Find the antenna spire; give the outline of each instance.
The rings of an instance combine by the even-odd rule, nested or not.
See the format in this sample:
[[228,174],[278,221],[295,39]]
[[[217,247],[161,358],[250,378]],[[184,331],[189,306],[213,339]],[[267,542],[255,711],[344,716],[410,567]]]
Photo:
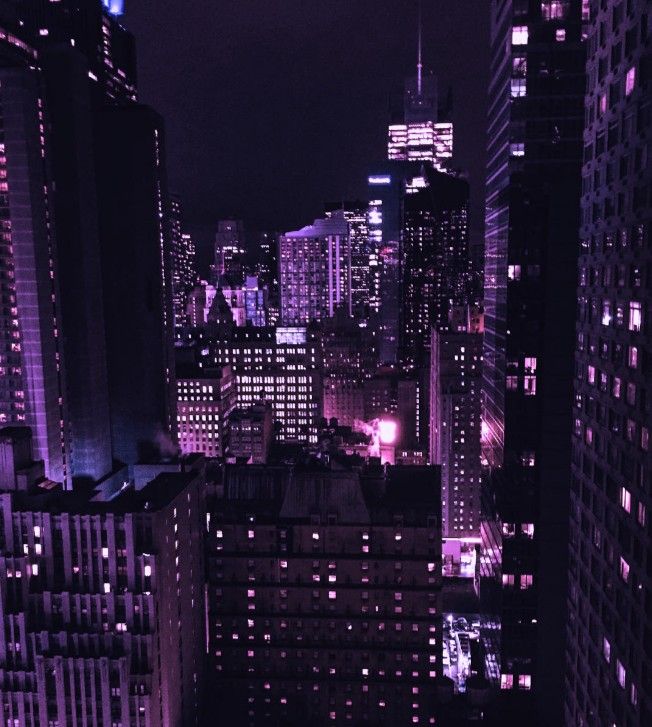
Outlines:
[[423,69],[422,60],[422,2],[419,0],[418,9],[418,51],[417,74],[417,92],[420,97],[422,93],[422,67]]

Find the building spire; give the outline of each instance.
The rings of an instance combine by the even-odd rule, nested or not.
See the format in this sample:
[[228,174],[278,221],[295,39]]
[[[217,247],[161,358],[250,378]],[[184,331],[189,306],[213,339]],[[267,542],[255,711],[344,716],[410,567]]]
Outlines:
[[422,60],[422,1],[419,0],[418,9],[418,50],[417,73],[417,93],[420,97],[422,93],[422,67],[423,69]]

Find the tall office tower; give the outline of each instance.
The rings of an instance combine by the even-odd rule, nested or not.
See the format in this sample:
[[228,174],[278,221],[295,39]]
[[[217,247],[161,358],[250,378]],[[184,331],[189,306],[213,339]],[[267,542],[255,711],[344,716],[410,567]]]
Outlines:
[[280,303],[278,257],[278,240],[279,234],[275,232],[262,232],[260,236],[255,269],[260,285],[267,288],[268,294],[266,308],[267,325],[277,325],[280,319]]
[[421,21],[419,21],[417,75],[406,80],[404,93],[402,114],[389,125],[388,134],[388,159],[392,161],[421,161],[430,162],[436,169],[444,170],[451,164],[453,152],[453,124],[441,115],[439,105],[438,85],[436,77],[429,71],[424,72],[422,61],[422,42]]
[[236,400],[236,388],[234,376],[229,365],[218,369],[199,368],[193,365],[176,364],[176,412],[179,447],[183,454],[200,453],[210,458],[224,456],[228,437],[228,419],[235,406]]
[[591,3],[585,110],[584,155],[578,306],[570,529],[571,533],[566,668],[566,723],[576,725],[652,725],[652,550],[650,520],[652,511],[649,383],[652,348],[652,306],[650,280],[652,214],[650,148],[652,113],[650,86],[650,5],[643,0],[620,2]]
[[436,680],[441,674],[441,541],[438,468],[388,467],[355,471],[344,466],[332,470],[316,464],[303,467],[226,467],[224,490],[210,505],[208,616],[209,649],[216,674],[208,681],[221,710],[227,710],[232,725],[303,723],[307,714],[317,724],[432,724],[436,713]]
[[392,364],[397,362],[399,330],[399,250],[401,233],[402,203],[405,190],[406,179],[420,175],[421,163],[388,162],[368,176],[368,223],[369,237],[380,265],[380,287],[379,356],[381,363]]
[[4,525],[0,546],[2,577],[0,584],[0,665],[3,675],[0,703],[5,723],[27,727],[55,724],[103,725],[116,723],[157,727],[174,724],[197,724],[204,670],[204,567],[203,532],[206,526],[204,495],[206,482],[201,472],[162,474],[141,489],[127,488],[109,498],[91,489],[65,493],[43,476],[43,462],[33,462],[29,428],[8,428],[0,431],[0,517]]
[[358,318],[365,318],[380,310],[380,276],[381,270],[378,252],[369,233],[369,215],[368,204],[360,201],[344,201],[337,203],[328,203],[325,207],[326,217],[330,218],[335,214],[343,216],[349,226],[351,305],[352,313]]
[[407,182],[403,205],[402,233],[400,255],[400,319],[399,358],[407,368],[429,366],[428,356],[431,328],[447,330],[451,306],[467,304],[471,273],[468,232],[469,187],[467,181],[428,168],[424,165],[421,175],[413,178]]
[[491,470],[491,488],[503,526],[502,571],[503,587],[501,675],[505,708],[531,714],[534,703],[541,724],[562,724],[563,671],[550,666],[563,663],[567,550],[573,360],[574,325],[569,311],[574,310],[578,240],[584,77],[584,49],[582,41],[582,1],[574,0],[535,3],[495,0],[492,5],[490,93],[486,206],[485,331],[483,362],[483,451]]
[[246,408],[262,402],[269,402],[272,406],[278,441],[313,443],[317,442],[317,423],[322,414],[322,353],[321,340],[314,331],[304,328],[258,328],[246,327],[233,329],[229,334],[210,337],[207,343],[208,356],[200,358],[203,366],[230,365],[236,378],[237,404],[238,408]]
[[0,71],[1,146],[0,165],[0,204],[2,220],[0,224],[0,384],[0,423],[30,427],[34,434],[34,447],[37,457],[44,461],[47,475],[60,482],[70,483],[69,443],[66,420],[59,278],[56,242],[50,222],[54,209],[49,162],[49,146],[43,130],[46,123],[43,104],[44,92],[42,75],[36,64],[36,52],[13,35],[6,33],[0,41],[2,64]]
[[223,220],[218,222],[218,230],[215,237],[215,249],[214,268],[218,284],[221,279],[226,279],[233,287],[243,284],[246,266],[246,246],[244,226],[242,220]]
[[175,338],[179,338],[182,330],[186,323],[186,309],[189,292],[197,281],[195,258],[195,247],[190,235],[183,232],[183,220],[181,200],[175,196],[171,195],[169,201],[170,232],[171,244],[171,269]]
[[100,215],[100,232],[112,434],[115,458],[132,465],[142,456],[148,456],[174,433],[176,423],[173,386],[174,374],[171,259],[163,123],[159,116],[148,107],[133,104],[121,107],[107,107],[97,114],[96,133],[97,140],[98,196]]
[[480,534],[481,492],[481,463],[480,450],[481,416],[482,338],[482,331],[465,324],[449,331],[432,330],[430,381],[430,462],[441,466],[442,494],[442,523],[444,538],[478,538]]
[[40,50],[64,46],[72,46],[83,54],[88,64],[88,74],[93,99],[98,103],[127,102],[135,101],[137,93],[136,54],[134,36],[120,24],[117,18],[123,13],[123,0],[32,0],[18,3],[17,13],[22,22],[18,27],[20,34]]
[[279,237],[279,259],[281,306],[281,320],[284,326],[298,326],[332,317],[338,308],[343,308],[349,316],[352,312],[351,297],[351,263],[349,225],[342,213],[334,213],[331,217],[315,220],[313,224],[296,231],[287,233]]
[[50,142],[49,155],[55,180],[52,198],[54,202],[54,230],[57,240],[57,252],[61,297],[62,344],[65,362],[65,384],[67,407],[67,425],[71,438],[70,473],[74,481],[87,480],[98,481],[112,471],[112,456],[104,320],[102,275],[101,271],[96,188],[96,171],[93,152],[92,98],[89,84],[88,63],[77,49],[68,45],[45,49],[40,55],[45,81],[45,98]]

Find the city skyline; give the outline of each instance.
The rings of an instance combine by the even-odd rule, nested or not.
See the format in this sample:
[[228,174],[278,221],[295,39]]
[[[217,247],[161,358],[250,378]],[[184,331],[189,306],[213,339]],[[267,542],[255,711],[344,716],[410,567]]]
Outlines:
[[[169,154],[171,186],[184,200],[186,215],[199,242],[202,262],[210,264],[215,222],[220,219],[242,219],[255,230],[295,230],[320,215],[324,202],[365,196],[368,168],[386,157],[387,130],[392,108],[402,107],[405,77],[416,74],[418,0],[398,4],[387,0],[329,1],[307,6],[297,1],[264,3],[215,3],[207,15],[205,3],[196,1],[161,6],[146,0],[126,5],[123,21],[138,38],[139,95],[154,106],[164,115],[171,144]],[[453,89],[456,154],[453,167],[468,170],[473,181],[471,226],[476,231],[482,228],[482,194],[488,48],[488,16],[468,0],[452,4],[444,0],[423,2],[423,68],[438,75],[441,96]],[[335,43],[341,50],[335,57],[327,50]],[[178,62],[179,56],[202,61]],[[159,70],[167,67],[164,82]],[[466,64],[456,62],[461,52]],[[313,178],[313,170],[319,168],[319,178]]]
[[[123,0],[0,0],[0,710],[7,727],[304,727],[513,727],[648,727],[652,722],[652,99],[650,0],[521,0],[376,2],[219,0],[208,7],[141,4],[151,23],[137,32],[139,11]],[[145,86],[136,69],[140,47],[145,48]]]

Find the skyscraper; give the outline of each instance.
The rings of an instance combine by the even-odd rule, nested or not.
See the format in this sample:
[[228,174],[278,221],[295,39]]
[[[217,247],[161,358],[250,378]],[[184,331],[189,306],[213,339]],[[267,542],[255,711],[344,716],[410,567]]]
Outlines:
[[491,57],[486,211],[485,322],[483,392],[484,454],[491,468],[490,485],[502,525],[502,612],[501,683],[505,707],[531,711],[534,702],[542,724],[562,724],[562,673],[551,665],[563,663],[564,601],[570,459],[570,416],[573,370],[573,322],[569,312],[574,309],[579,208],[584,76],[584,50],[582,40],[582,1],[574,0],[534,3],[494,0],[491,10]]
[[133,465],[141,457],[167,444],[168,436],[174,438],[174,375],[171,258],[163,121],[152,109],[136,104],[104,108],[98,115],[96,124],[98,181],[105,322],[114,456],[122,462]]
[[88,77],[94,101],[99,104],[107,102],[129,102],[137,100],[137,84],[135,41],[133,35],[123,27],[117,19],[123,8],[123,0],[42,0],[18,3],[17,16],[23,22],[19,26],[20,35],[40,50],[64,46],[73,47],[85,57],[88,64]]
[[338,212],[327,218],[315,220],[313,224],[296,231],[286,233],[279,238],[279,255],[281,310],[281,320],[284,326],[298,326],[332,317],[338,308],[343,308],[349,316],[352,312],[351,297],[351,256],[349,226],[343,212]]
[[450,166],[453,153],[453,124],[440,114],[437,78],[429,71],[424,71],[422,60],[422,28],[419,16],[417,75],[409,78],[405,82],[402,114],[388,126],[388,159],[394,161],[427,161],[440,170],[444,170]]
[[0,311],[0,423],[30,427],[34,436],[34,448],[37,458],[44,461],[47,475],[60,482],[70,483],[69,435],[66,426],[63,338],[56,239],[50,221],[54,211],[53,188],[46,136],[43,131],[45,122],[43,102],[45,92],[41,71],[36,62],[37,52],[11,34],[5,34],[0,43],[3,64],[0,70],[1,143],[0,166],[0,205],[2,209],[0,248],[0,293],[2,300]]
[[101,270],[95,160],[93,155],[94,135],[92,110],[93,102],[89,79],[88,62],[78,50],[68,44],[44,49],[40,55],[45,81],[45,100],[50,142],[48,154],[55,182],[52,196],[54,203],[53,231],[56,236],[58,267],[60,285],[62,341],[65,362],[65,394],[67,407],[66,426],[71,434],[70,473],[74,481],[85,480],[98,481],[112,471],[112,458],[104,317],[103,283]]
[[442,330],[447,329],[452,306],[465,304],[471,275],[468,232],[469,185],[465,180],[423,166],[421,174],[407,180],[404,198],[400,247],[400,301],[399,356],[402,364],[409,367],[429,367],[428,353],[432,326]]
[[379,324],[379,358],[382,363],[392,364],[397,362],[399,331],[399,260],[403,198],[407,180],[420,174],[422,164],[394,161],[375,167],[367,178],[369,198],[367,220],[370,242],[377,257],[380,269]]
[[224,277],[231,285],[238,286],[244,282],[244,278],[246,266],[246,247],[244,225],[241,220],[223,220],[218,223],[218,230],[215,237],[215,248],[214,269],[218,282]]
[[566,670],[566,724],[643,725],[652,724],[652,634],[651,519],[650,366],[652,351],[652,307],[650,277],[652,167],[649,154],[652,125],[649,4],[642,0],[618,2],[591,3],[585,110],[583,183],[577,309],[575,399],[573,407],[570,570],[569,577]]
[[430,463],[441,466],[442,482],[442,526],[444,538],[479,538],[480,530],[481,459],[480,454],[482,348],[482,332],[466,325],[445,332],[432,328],[430,376]]
[[195,247],[191,236],[184,232],[181,199],[171,194],[170,199],[171,270],[175,337],[178,339],[186,322],[186,309],[189,292],[197,281],[197,277],[195,261]]
[[348,223],[349,227],[350,263],[351,310],[357,318],[364,318],[378,312],[380,308],[380,282],[381,268],[378,252],[369,233],[369,215],[368,204],[360,201],[345,201],[338,203],[330,203],[326,205],[326,216],[331,217],[336,213],[341,214]]

